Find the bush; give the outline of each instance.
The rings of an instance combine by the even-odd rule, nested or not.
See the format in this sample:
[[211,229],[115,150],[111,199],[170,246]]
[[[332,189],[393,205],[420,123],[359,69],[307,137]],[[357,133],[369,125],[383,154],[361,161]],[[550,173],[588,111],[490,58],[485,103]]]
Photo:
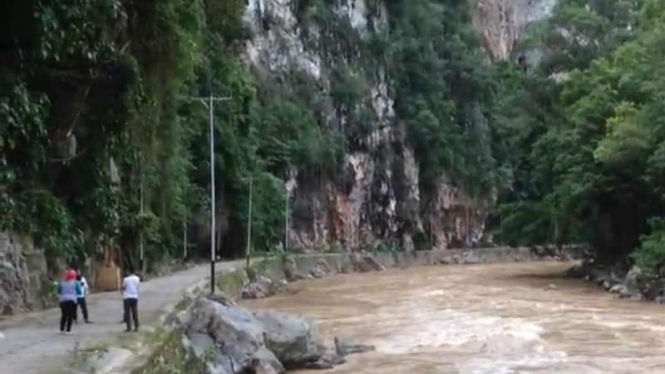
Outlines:
[[651,233],[642,236],[640,240],[640,245],[632,256],[635,261],[636,265],[646,273],[653,273],[658,271],[660,267],[662,267],[665,262],[665,219],[661,218],[652,218],[649,223]]

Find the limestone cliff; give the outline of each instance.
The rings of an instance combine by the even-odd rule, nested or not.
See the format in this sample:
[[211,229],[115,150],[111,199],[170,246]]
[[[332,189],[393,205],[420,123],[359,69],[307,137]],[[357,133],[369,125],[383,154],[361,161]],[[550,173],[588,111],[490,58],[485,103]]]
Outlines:
[[[356,140],[346,154],[342,174],[335,178],[312,175],[301,170],[292,170],[290,183],[291,209],[289,232],[289,247],[305,249],[324,249],[332,245],[348,251],[392,247],[411,250],[415,247],[436,248],[471,245],[483,241],[485,216],[492,199],[478,202],[444,178],[425,196],[420,185],[419,168],[413,150],[406,140],[405,129],[395,118],[390,78],[381,63],[357,73],[363,74],[368,87],[358,105],[368,109],[373,119],[372,131]],[[344,54],[334,46],[326,26],[318,24],[302,25],[291,0],[249,0],[244,18],[254,36],[245,46],[244,57],[265,85],[293,71],[306,75],[312,84],[321,89],[317,96],[325,111],[326,125],[344,128],[348,121],[348,111],[334,104],[330,93],[338,66],[352,67],[363,53],[346,44]],[[361,39],[388,32],[388,13],[384,2],[365,0],[339,0],[332,10],[337,22]]]
[[41,308],[42,282],[47,273],[47,267],[44,252],[34,247],[32,241],[28,238],[0,231],[0,314],[12,314],[20,311]]
[[527,27],[535,21],[541,20],[549,16],[556,4],[556,0],[475,0],[475,11],[473,15],[474,23],[481,33],[484,45],[492,61],[508,60],[513,49]]

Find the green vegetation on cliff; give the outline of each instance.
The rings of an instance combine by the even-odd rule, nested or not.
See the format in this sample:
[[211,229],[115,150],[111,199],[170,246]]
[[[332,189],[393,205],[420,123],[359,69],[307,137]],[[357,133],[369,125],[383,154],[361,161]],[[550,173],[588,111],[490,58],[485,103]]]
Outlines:
[[[371,85],[377,85],[379,69],[395,79],[398,121],[408,123],[408,137],[415,147],[423,176],[430,182],[444,175],[482,195],[494,182],[495,176],[484,113],[490,87],[477,36],[471,27],[467,1],[389,1],[389,29],[372,26],[373,36],[364,39],[347,18],[332,10],[341,4],[330,0],[293,1],[307,48],[324,57],[323,66],[332,72],[331,87],[323,89],[314,79],[295,70],[271,76],[254,72],[241,58],[241,51],[252,36],[242,20],[246,5],[242,0],[167,0],[156,2],[109,0],[78,0],[71,2],[32,0],[6,2],[1,43],[5,52],[1,69],[0,139],[0,229],[29,233],[46,249],[50,259],[80,260],[90,256],[102,257],[106,248],[120,248],[125,262],[137,263],[142,239],[149,263],[180,254],[183,222],[195,223],[199,231],[206,226],[199,221],[208,215],[209,163],[207,112],[200,104],[182,98],[212,94],[233,98],[218,105],[215,112],[217,193],[226,256],[241,254],[245,244],[249,181],[254,181],[253,245],[261,250],[275,247],[283,239],[285,183],[293,169],[306,176],[344,183],[344,153],[369,146],[364,140],[377,126],[376,112],[371,109]],[[344,123],[330,123],[328,102]],[[268,31],[272,21],[264,16],[260,25]],[[382,2],[368,2],[371,11],[377,12]],[[316,31],[317,38],[308,38],[308,31]]]
[[421,168],[424,183],[432,183],[444,173],[469,193],[482,196],[490,195],[490,190],[500,185],[501,175],[492,151],[493,135],[486,117],[491,106],[494,89],[490,66],[486,64],[478,33],[471,25],[471,11],[467,0],[424,1],[389,1],[389,13],[391,17],[390,51],[392,59],[388,64],[395,83],[395,109],[399,119],[407,124],[409,140],[414,149]]
[[[225,256],[239,255],[245,246],[249,181],[254,191],[252,246],[262,251],[278,247],[284,236],[285,183],[296,170],[300,178],[344,185],[348,176],[344,155],[373,146],[366,140],[384,125],[402,129],[418,161],[423,202],[442,179],[476,198],[499,198],[491,223],[498,240],[512,244],[590,242],[603,262],[627,257],[638,247],[634,259],[647,267],[661,264],[663,235],[665,150],[664,78],[665,6],[658,0],[560,0],[551,18],[531,27],[519,48],[540,58],[526,71],[512,63],[488,64],[466,0],[367,0],[368,13],[377,15],[386,5],[386,27],[370,23],[365,37],[337,9],[339,0],[292,0],[304,48],[322,58],[321,65],[331,76],[329,87],[297,69],[275,72],[258,71],[240,56],[253,36],[243,20],[247,4],[244,0],[148,1],[114,0],[13,0],[2,5],[0,84],[0,229],[29,233],[47,250],[50,259],[80,260],[90,256],[102,256],[107,247],[121,248],[124,261],[137,263],[141,238],[150,263],[181,254],[183,222],[196,237],[205,239],[209,184],[208,113],[201,104],[183,99],[189,96],[230,96],[232,100],[218,103],[215,114],[217,193]],[[373,89],[382,85],[394,101],[392,123],[381,123],[372,105]],[[275,21],[264,15],[258,25],[268,32]]]

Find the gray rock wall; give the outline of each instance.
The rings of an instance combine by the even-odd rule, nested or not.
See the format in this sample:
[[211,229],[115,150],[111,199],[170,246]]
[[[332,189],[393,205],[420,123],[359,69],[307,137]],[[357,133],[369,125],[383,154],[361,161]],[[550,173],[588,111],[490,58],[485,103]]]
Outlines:
[[377,252],[321,254],[279,257],[270,257],[254,260],[251,265],[252,277],[248,277],[245,268],[237,268],[220,274],[217,279],[217,284],[222,291],[232,298],[240,297],[250,299],[264,298],[280,292],[290,292],[287,284],[305,279],[320,278],[337,274],[374,272],[394,268],[402,269],[419,266],[458,265],[472,265],[536,261],[568,261],[580,258],[578,247],[568,246],[558,250],[553,246],[523,247],[516,248],[510,247],[476,248],[451,250]]
[[43,251],[36,248],[30,238],[25,237],[5,232],[0,232],[0,314],[12,314],[24,311],[42,308],[42,282],[47,274],[47,265]]
[[[365,66],[361,69],[355,52],[345,57],[336,52],[340,46],[331,46],[321,25],[303,24],[290,0],[248,0],[244,19],[252,34],[252,39],[246,43],[243,54],[247,63],[257,75],[260,81],[267,85],[282,81],[295,71],[308,78],[313,86],[320,87],[317,98],[321,103],[325,125],[334,128],[346,128],[349,120],[345,110],[336,107],[330,93],[336,69],[343,68],[363,76],[367,87],[357,107],[367,109],[373,118],[372,129],[360,139],[354,139],[345,156],[342,183],[324,175],[313,177],[305,171],[293,170],[288,184],[290,198],[289,247],[305,251],[337,247],[349,252],[367,250],[371,251],[381,247],[401,247],[408,251],[415,249],[441,249],[469,246],[483,242],[485,231],[484,223],[488,209],[493,203],[493,198],[474,199],[446,178],[441,178],[431,194],[421,192],[420,167],[407,140],[405,125],[396,123],[391,78],[385,66]],[[360,39],[388,33],[388,11],[385,1],[353,0],[336,0],[325,3],[338,16],[337,23],[347,24]],[[310,32],[302,32],[306,25]],[[264,27],[268,20],[271,27]]]

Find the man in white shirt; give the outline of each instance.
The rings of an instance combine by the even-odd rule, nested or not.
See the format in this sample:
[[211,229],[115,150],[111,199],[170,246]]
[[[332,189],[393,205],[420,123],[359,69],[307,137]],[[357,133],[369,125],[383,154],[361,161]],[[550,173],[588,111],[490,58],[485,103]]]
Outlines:
[[132,270],[129,270],[126,277],[123,279],[122,288],[123,304],[124,314],[123,318],[126,325],[126,332],[132,331],[132,319],[134,323],[134,331],[138,331],[139,327],[138,312],[138,302],[140,279]]
[[[80,286],[79,291],[77,295],[77,304],[81,309],[85,323],[91,323],[89,319],[86,299],[88,294],[88,284],[85,278],[82,274],[80,270],[77,270],[77,275],[76,279]],[[75,321],[77,321],[77,316],[75,316]]]

